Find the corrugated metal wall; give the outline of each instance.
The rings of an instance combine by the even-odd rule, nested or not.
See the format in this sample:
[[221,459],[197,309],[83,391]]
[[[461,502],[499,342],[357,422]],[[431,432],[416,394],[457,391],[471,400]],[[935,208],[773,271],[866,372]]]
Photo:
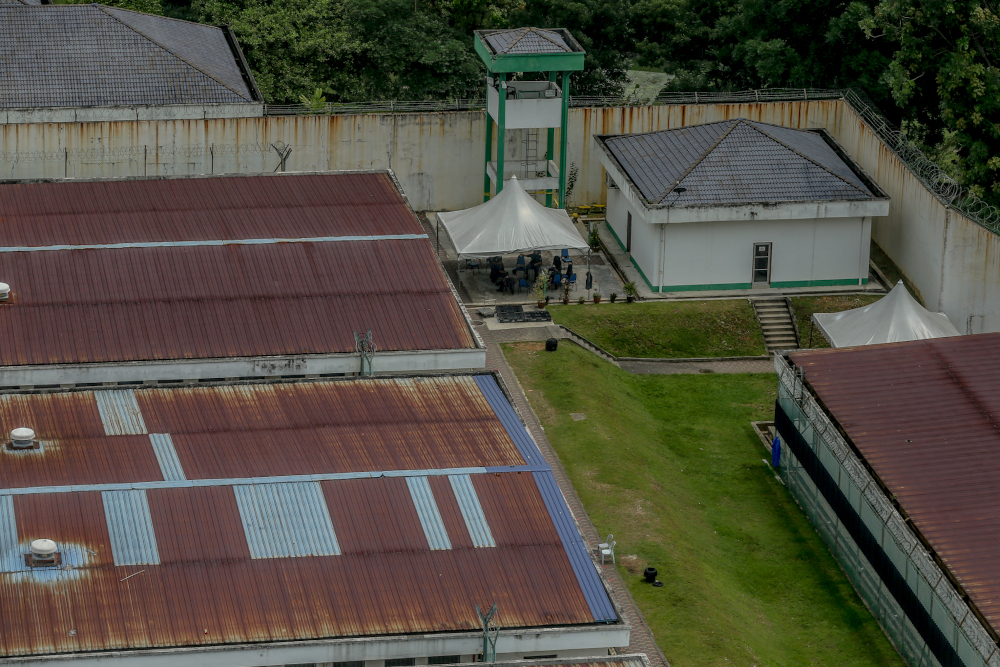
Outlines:
[[[12,124],[0,126],[0,178],[98,177],[275,171],[281,167],[279,152],[291,148],[284,165],[289,170],[393,168],[415,210],[455,210],[481,202],[485,123],[483,111],[415,113],[102,122]],[[730,104],[668,105],[639,107],[575,108],[570,110],[569,169],[577,173],[570,204],[605,202],[603,175],[592,140],[594,134],[648,131],[741,117],[797,128],[825,127],[894,199],[889,216],[874,220],[873,237],[914,283],[929,309],[944,311],[961,332],[976,333],[1000,330],[1000,238],[942,204],[863,123],[845,102],[828,100]],[[517,160],[522,150],[522,132],[508,132],[508,162]]]

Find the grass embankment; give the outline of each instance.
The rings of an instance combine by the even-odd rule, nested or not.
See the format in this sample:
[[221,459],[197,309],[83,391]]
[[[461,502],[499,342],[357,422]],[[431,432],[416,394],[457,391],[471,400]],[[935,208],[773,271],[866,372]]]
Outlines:
[[883,295],[839,295],[835,296],[801,297],[791,298],[800,335],[801,348],[829,348],[829,344],[819,330],[812,322],[812,314],[817,313],[834,313],[861,307],[871,304],[880,299]]
[[586,305],[550,306],[553,320],[568,327],[616,356],[655,358],[679,358],[763,355],[766,350],[752,307],[746,299],[705,301]]
[[898,267],[878,245],[872,242],[870,248],[870,258],[875,263],[890,282],[890,287],[895,286],[899,280],[903,280],[904,284],[912,295],[923,305],[923,301],[919,293],[914,287],[903,275]]
[[[900,659],[794,500],[761,459],[767,454],[748,422],[771,417],[777,382],[771,375],[629,375],[569,343],[552,353],[544,352],[542,343],[506,344],[503,349],[601,535],[616,534],[619,569],[668,659],[676,667],[699,665],[903,665]],[[665,585],[658,589],[643,583],[639,574],[647,564],[656,567]],[[569,413],[585,413],[585,420],[573,421]]]

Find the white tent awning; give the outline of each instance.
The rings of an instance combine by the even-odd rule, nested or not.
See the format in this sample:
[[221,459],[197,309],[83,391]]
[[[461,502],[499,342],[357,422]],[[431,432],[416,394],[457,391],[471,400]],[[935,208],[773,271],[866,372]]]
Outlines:
[[835,348],[955,336],[961,335],[944,313],[932,313],[921,306],[909,293],[901,281],[885,297],[867,306],[838,313],[815,313],[813,319],[826,339]]
[[565,210],[545,207],[528,194],[513,176],[498,194],[489,201],[475,207],[458,211],[437,213],[438,220],[445,228],[461,259],[542,250],[574,249],[586,250],[589,246],[574,225]]

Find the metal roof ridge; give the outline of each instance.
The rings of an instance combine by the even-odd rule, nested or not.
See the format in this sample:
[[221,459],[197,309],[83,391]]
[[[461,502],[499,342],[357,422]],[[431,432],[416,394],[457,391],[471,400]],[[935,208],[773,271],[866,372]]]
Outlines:
[[[856,185],[820,163],[785,143],[765,130],[756,126],[758,124],[750,120],[745,122],[756,131],[822,169],[850,186],[854,189],[870,198],[875,198],[873,193],[869,192],[867,194]],[[803,132],[806,130],[801,130],[796,128],[783,128]],[[763,125],[770,125],[763,123],[759,123]]]
[[418,240],[429,239],[428,233],[420,234],[372,235],[350,235],[330,237],[236,239],[227,239],[192,241],[171,241],[127,242],[107,244],[94,244],[72,245],[65,244],[46,246],[18,246],[0,247],[0,253],[113,249],[172,247],[193,247],[239,245],[273,245],[285,243],[314,243],[401,240]]
[[541,29],[536,27],[528,28],[529,31],[546,40],[553,44],[561,49],[565,48],[547,35],[542,32],[548,29]]
[[667,196],[676,189],[676,188],[711,152],[715,150],[718,146],[741,122],[745,122],[744,119],[735,119],[727,130],[720,135],[702,154],[699,158],[692,163],[675,181],[671,187],[665,191],[663,195],[653,203],[660,205]]
[[251,103],[255,101],[248,85],[249,98],[243,94],[178,54],[166,46],[121,20],[106,10],[111,9],[152,16],[205,27],[221,30],[215,26],[201,24],[170,18],[121,8],[95,4],[98,9],[113,20],[152,43],[203,75]]
[[458,475],[513,473],[526,472],[550,472],[552,467],[533,465],[497,467],[474,466],[453,468],[322,473],[260,477],[216,478],[176,480],[156,480],[136,482],[117,482],[85,484],[45,485],[0,489],[0,497],[18,495],[123,490],[143,490],[173,488],[242,486],[252,486],[268,484],[325,481],[339,481],[355,479],[401,478],[412,477],[442,477]]

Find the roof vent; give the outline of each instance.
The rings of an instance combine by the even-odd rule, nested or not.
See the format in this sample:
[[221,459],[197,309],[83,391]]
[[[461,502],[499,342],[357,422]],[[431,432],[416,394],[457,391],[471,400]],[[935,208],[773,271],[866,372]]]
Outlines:
[[7,301],[9,298],[10,290],[10,286],[6,283],[0,282],[0,301]]
[[11,447],[15,449],[28,449],[35,447],[35,433],[31,428],[20,427],[11,431],[10,435],[11,443]]
[[49,539],[35,539],[30,544],[30,554],[25,555],[29,565],[33,567],[48,566],[58,564],[60,560],[56,543]]

